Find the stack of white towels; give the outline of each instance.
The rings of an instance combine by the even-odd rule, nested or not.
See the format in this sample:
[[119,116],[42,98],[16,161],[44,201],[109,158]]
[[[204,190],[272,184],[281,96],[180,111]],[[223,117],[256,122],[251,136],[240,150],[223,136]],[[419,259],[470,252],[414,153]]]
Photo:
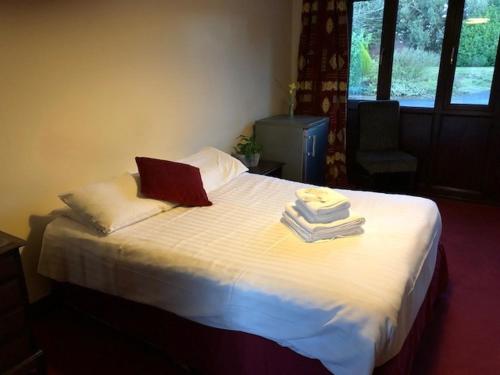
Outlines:
[[324,187],[308,188],[300,189],[295,192],[297,200],[286,205],[282,218],[282,222],[290,228],[306,242],[312,242],[340,237],[356,235],[363,233],[362,225],[366,222],[363,217],[355,215],[350,212],[350,202],[346,197],[332,189]]

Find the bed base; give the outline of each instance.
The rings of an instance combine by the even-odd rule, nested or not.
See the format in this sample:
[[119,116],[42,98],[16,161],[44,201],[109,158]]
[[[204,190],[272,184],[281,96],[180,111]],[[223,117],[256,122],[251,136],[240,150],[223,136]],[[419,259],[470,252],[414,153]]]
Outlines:
[[[145,305],[70,284],[60,284],[65,304],[94,318],[117,330],[156,347],[163,351],[177,364],[193,373],[211,375],[257,374],[270,375],[300,374],[315,375],[326,375],[331,373],[319,361],[302,356],[289,349],[269,340],[252,334],[209,327],[187,320],[157,308]],[[399,354],[384,365],[376,368],[373,374],[409,374],[425,327],[432,318],[435,303],[440,295],[446,288],[448,277],[447,263],[444,249],[440,244],[434,274],[425,298],[410,332]]]

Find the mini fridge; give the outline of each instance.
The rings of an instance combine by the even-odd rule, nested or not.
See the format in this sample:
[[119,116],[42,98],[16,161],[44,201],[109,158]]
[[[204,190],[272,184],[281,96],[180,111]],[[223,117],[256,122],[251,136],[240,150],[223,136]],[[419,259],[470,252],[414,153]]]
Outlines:
[[279,115],[256,121],[254,128],[257,142],[262,145],[261,159],[284,162],[282,178],[317,185],[324,185],[325,177],[327,143],[329,119],[325,117],[305,116],[298,115],[291,117],[287,115]]

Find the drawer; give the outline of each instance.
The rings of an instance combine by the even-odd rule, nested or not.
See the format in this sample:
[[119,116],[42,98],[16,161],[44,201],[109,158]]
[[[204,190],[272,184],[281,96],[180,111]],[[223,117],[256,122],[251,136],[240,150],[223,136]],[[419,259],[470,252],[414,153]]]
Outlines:
[[11,310],[19,306],[23,306],[25,302],[24,292],[21,286],[22,281],[24,280],[16,278],[2,284],[0,284],[0,301],[2,301],[0,304],[0,313],[6,312]]
[[0,256],[0,282],[7,280],[11,278],[19,276],[20,270],[20,262],[18,250],[16,249],[15,251],[11,251],[4,255]]
[[26,316],[24,308],[20,308],[8,312],[0,316],[0,345],[13,337],[18,335],[25,329],[27,325]]
[[0,345],[0,372],[5,371],[18,364],[27,358],[31,355],[33,350],[31,344],[30,338],[28,334],[23,334],[5,343]]

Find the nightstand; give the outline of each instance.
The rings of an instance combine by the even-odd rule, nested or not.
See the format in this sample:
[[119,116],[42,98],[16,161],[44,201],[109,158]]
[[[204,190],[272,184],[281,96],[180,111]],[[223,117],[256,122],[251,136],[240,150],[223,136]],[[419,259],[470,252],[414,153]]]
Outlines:
[[264,175],[274,177],[281,178],[282,174],[282,169],[285,163],[273,161],[261,160],[257,166],[249,168],[249,173],[256,174]]
[[0,349],[0,373],[14,375],[41,374],[45,373],[43,357],[43,353],[36,348],[29,325],[27,317],[28,298],[20,256],[19,248],[25,245],[25,241],[0,231]]

